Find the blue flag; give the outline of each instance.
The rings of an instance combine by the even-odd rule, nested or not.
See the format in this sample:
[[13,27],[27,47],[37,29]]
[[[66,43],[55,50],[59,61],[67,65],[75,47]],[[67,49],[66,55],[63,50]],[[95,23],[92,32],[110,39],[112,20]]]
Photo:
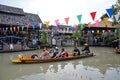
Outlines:
[[110,9],[106,9],[106,10],[108,14],[109,18],[111,18],[114,10],[114,8],[108,8]]

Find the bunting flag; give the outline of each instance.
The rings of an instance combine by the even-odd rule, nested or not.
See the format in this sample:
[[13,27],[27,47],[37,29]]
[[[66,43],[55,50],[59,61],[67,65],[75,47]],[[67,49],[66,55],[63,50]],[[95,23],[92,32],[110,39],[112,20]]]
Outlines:
[[15,33],[16,30],[16,27],[13,27]]
[[20,26],[17,27],[18,31],[20,30]]
[[41,30],[42,28],[42,23],[39,23],[39,26]]
[[22,32],[24,30],[24,26],[22,26]]
[[97,30],[97,34],[98,33],[101,31]]
[[8,27],[6,27],[6,31],[8,31]]
[[91,22],[88,23],[88,28],[90,28],[91,24]]
[[98,28],[98,24],[99,20],[94,21],[97,23],[95,23]]
[[90,14],[92,18],[93,22],[94,21],[96,14],[96,12],[91,12]]
[[94,33],[94,30],[92,30],[92,33]]
[[3,33],[4,31],[4,26],[2,29]]
[[10,31],[12,32],[12,27],[10,27]]
[[65,18],[64,18],[67,25],[68,25],[69,19],[69,17]]
[[28,24],[25,26],[27,31],[29,29],[29,25]]
[[77,17],[80,24],[81,22],[82,15],[77,15]]
[[108,25],[108,17],[107,17],[103,19],[106,26]]
[[56,27],[57,26],[59,25],[59,19],[55,20]]
[[46,21],[46,28],[50,27],[49,26],[50,21]]
[[106,30],[102,30],[103,34],[105,31]]
[[115,29],[114,32],[117,33],[117,29]]
[[111,18],[114,10],[114,8],[108,8],[110,9],[106,9],[107,13],[109,17],[110,18]]
[[76,30],[80,29],[79,28],[77,24],[76,26]]
[[1,32],[1,27],[0,30]]
[[35,24],[32,24],[33,31],[35,28]]
[[108,30],[108,32],[111,32],[111,30]]

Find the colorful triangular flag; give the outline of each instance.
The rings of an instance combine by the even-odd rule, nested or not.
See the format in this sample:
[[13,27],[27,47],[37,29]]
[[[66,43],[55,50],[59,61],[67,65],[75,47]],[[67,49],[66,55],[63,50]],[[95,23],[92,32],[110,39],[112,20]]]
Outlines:
[[57,25],[58,27],[59,21],[59,19],[55,20],[56,27]]
[[80,24],[82,16],[82,15],[77,15],[77,17]]
[[96,12],[91,12],[90,14],[92,18],[93,22],[94,21],[96,14]]
[[48,29],[50,21],[46,21],[46,26]]
[[108,17],[107,17],[103,19],[106,26],[108,25]]
[[108,14],[109,18],[111,18],[114,10],[114,8],[108,8],[110,9],[106,9],[106,10]]
[[97,23],[95,23],[98,28],[98,24],[99,20],[94,21]]
[[64,18],[67,25],[68,25],[69,19],[69,17],[65,18]]

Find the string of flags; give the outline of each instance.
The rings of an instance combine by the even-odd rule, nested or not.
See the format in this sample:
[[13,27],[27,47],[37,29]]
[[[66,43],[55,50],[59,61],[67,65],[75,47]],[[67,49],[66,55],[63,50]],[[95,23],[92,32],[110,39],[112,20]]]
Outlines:
[[[110,9],[106,9],[107,14],[109,17],[106,17],[104,20],[105,24],[108,25],[108,19],[111,18],[112,18],[113,13],[114,9],[115,8],[108,8]],[[95,21],[97,27],[98,25],[99,27],[98,21],[99,23],[99,20],[95,20],[95,19],[97,12],[91,12],[90,15],[92,20]],[[79,22],[79,24],[81,24],[82,16],[82,14],[78,15],[77,14],[77,18]],[[67,26],[69,23],[70,17],[67,17],[65,18],[64,19]],[[59,22],[59,19],[55,20],[56,27],[57,25],[58,27]],[[91,22],[88,22],[88,26],[90,29],[91,23]]]
[[[10,30],[11,32],[14,31],[18,31],[23,30],[21,31],[26,30],[28,30],[30,27],[30,25],[21,25],[23,26],[12,27],[12,26],[8,28],[9,27],[4,28],[6,27],[2,28],[4,27],[0,27],[0,32],[2,32]],[[77,14],[77,18],[79,22],[79,24],[82,24],[80,25],[75,25],[77,26],[73,29],[74,28],[67,29],[62,29],[64,30],[61,29],[57,31],[61,32],[74,32],[72,31],[81,29],[82,30],[84,28],[84,24],[81,23],[82,18],[82,14],[78,15]],[[106,9],[106,11],[109,17],[104,18],[103,20],[106,26],[108,25],[108,19],[111,18],[114,10],[114,8],[108,8],[110,9]],[[94,21],[95,21],[96,26],[99,26],[98,22],[99,24],[99,20],[95,20],[95,19],[97,12],[91,12],[90,15],[91,15],[91,19]],[[69,21],[70,17],[65,17],[67,18],[64,18],[66,25],[70,24],[69,23]],[[58,30],[59,20],[60,19],[57,19],[56,18],[55,23],[57,27]],[[50,21],[46,21],[45,24],[46,28],[48,28],[49,27]],[[36,25],[34,24],[31,25],[33,30],[35,30]],[[87,24],[88,28],[90,28],[91,24],[91,22],[88,22],[88,26]],[[41,30],[42,27],[42,23],[39,23],[39,27]],[[92,33],[96,31],[91,30],[93,31],[87,31],[88,32],[92,32]],[[97,33],[101,32],[100,31],[101,30],[97,30]],[[107,31],[110,32],[111,32],[111,30]],[[106,32],[104,30],[102,32]],[[115,32],[117,32],[116,29]],[[85,31],[81,31],[83,32],[85,32]]]

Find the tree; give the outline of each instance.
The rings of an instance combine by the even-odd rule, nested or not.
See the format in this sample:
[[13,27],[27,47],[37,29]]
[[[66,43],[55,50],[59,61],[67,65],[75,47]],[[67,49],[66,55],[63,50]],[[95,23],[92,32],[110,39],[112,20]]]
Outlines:
[[[113,15],[113,25],[118,25],[120,22],[120,0],[118,0],[115,5],[114,3],[112,6],[114,8]],[[117,17],[116,18],[116,16],[117,16]],[[118,18],[118,19],[117,20],[117,18]]]
[[46,44],[47,43],[48,35],[44,30],[41,34],[41,39],[40,40],[42,44]]
[[[111,6],[114,8],[113,15],[113,21],[114,22],[111,24],[116,26],[118,30],[116,31],[118,31],[117,34],[119,38],[120,39],[120,25],[119,27],[120,23],[120,0],[117,0],[117,2]],[[120,45],[120,40],[119,41],[119,45]],[[118,19],[117,20],[117,18],[118,18]],[[120,46],[119,46],[119,47],[120,47]]]

